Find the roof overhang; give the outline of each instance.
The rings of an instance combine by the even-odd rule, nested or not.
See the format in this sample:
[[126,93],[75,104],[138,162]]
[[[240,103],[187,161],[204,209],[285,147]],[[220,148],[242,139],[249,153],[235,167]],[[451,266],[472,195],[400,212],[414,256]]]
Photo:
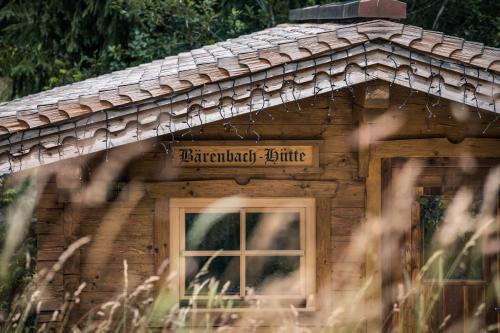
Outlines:
[[496,97],[500,92],[500,78],[495,74],[454,63],[449,63],[423,53],[419,53],[385,42],[375,41],[305,60],[285,64],[233,79],[206,85],[187,91],[127,106],[92,113],[65,123],[19,132],[0,140],[0,174],[15,172],[109,149],[127,144],[160,136],[189,131],[193,127],[220,121],[227,123],[230,118],[280,105],[284,106],[312,96],[346,88],[351,89],[355,85],[374,80],[381,80],[433,96],[459,102],[479,110],[496,112]]

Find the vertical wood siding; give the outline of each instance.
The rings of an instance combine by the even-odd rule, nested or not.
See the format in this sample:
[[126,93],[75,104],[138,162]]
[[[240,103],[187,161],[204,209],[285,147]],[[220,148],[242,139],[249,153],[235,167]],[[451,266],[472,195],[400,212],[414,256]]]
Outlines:
[[[328,106],[328,97],[311,98],[301,103],[301,111],[292,103],[288,103],[289,113],[282,108],[271,109],[268,114],[261,112],[256,118],[254,128],[264,140],[320,140],[320,171],[305,169],[301,172],[291,173],[281,168],[254,171],[250,169],[238,173],[230,169],[214,169],[213,173],[203,170],[174,168],[162,148],[147,152],[127,165],[125,179],[139,179],[145,182],[186,181],[215,179],[220,180],[234,180],[243,185],[252,179],[266,180],[275,187],[280,187],[280,180],[315,181],[326,184],[336,184],[336,190],[327,195],[323,194],[317,202],[317,223],[318,237],[324,237],[317,240],[317,282],[334,303],[336,298],[353,295],[356,291],[356,282],[347,288],[337,280],[339,276],[349,276],[351,281],[361,282],[364,275],[364,262],[354,261],[343,255],[356,229],[364,219],[366,195],[365,179],[358,176],[358,157],[350,136],[357,125],[353,117],[353,100],[348,92],[342,91],[336,95],[331,124],[325,125]],[[108,300],[122,290],[123,260],[128,260],[129,283],[131,288],[153,274],[168,252],[168,201],[168,197],[153,199],[147,195],[136,205],[127,208],[127,201],[110,203],[81,211],[79,230],[80,235],[90,235],[97,239],[106,239],[106,234],[96,235],[101,224],[108,218],[121,219],[122,227],[116,238],[97,250],[98,255],[90,257],[87,245],[81,252],[79,262],[79,280],[88,284],[83,293],[77,312],[82,315],[92,307]],[[403,109],[399,108],[408,94],[408,90],[395,87],[391,89],[391,103],[388,111],[392,118],[404,120],[403,128],[386,139],[445,137],[456,140],[469,136],[479,136],[491,119],[490,115],[483,115],[482,119],[476,119],[476,111],[469,111],[471,120],[461,124],[450,115],[448,103],[443,100],[440,107],[433,108],[436,116],[429,122],[425,96],[415,94]],[[38,268],[52,265],[66,245],[63,228],[63,205],[58,202],[58,192],[55,184],[50,184],[42,195],[38,210]],[[194,128],[195,141],[206,140],[237,140],[234,134],[226,132],[221,123],[204,126],[202,134]],[[51,294],[43,308],[45,314],[56,308],[64,291],[62,277],[58,275],[54,280]],[[244,135],[248,122],[248,116],[233,118],[232,123]],[[487,135],[500,137],[500,130],[493,127]],[[118,216],[111,217],[107,214],[112,206]],[[101,258],[110,253],[105,263]],[[121,217],[120,211],[128,212]],[[375,116],[371,121],[376,126]]]

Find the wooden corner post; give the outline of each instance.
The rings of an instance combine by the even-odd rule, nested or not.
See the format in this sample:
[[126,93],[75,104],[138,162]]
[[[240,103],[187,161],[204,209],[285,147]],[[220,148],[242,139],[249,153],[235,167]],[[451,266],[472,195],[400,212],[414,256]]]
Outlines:
[[381,113],[386,111],[390,104],[390,87],[387,82],[379,81],[376,81],[356,86],[354,93],[355,95],[355,103],[353,111],[355,119],[358,124],[357,138],[358,160],[358,176],[361,178],[367,178],[369,173],[370,147],[370,142],[372,139],[372,135],[370,125],[370,120]]

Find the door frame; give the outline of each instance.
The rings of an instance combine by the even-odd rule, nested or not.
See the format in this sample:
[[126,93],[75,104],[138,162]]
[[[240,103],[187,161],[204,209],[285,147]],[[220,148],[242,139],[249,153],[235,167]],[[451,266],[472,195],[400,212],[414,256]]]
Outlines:
[[[490,138],[467,138],[459,143],[453,143],[445,138],[432,138],[428,139],[411,139],[373,142],[370,144],[369,155],[368,177],[366,179],[366,223],[377,223],[382,216],[382,198],[383,194],[382,173],[382,160],[386,158],[408,158],[419,157],[423,158],[436,157],[500,157],[500,139]],[[384,307],[383,302],[381,253],[382,234],[375,241],[371,243],[366,255],[366,278],[371,278],[370,289],[367,294],[373,296],[368,301],[379,305],[378,315],[367,321],[367,332],[378,332],[382,328]]]

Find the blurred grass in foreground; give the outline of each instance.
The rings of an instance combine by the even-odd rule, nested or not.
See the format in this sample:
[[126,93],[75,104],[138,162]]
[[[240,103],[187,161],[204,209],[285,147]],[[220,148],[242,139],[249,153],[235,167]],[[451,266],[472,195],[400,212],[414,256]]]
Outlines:
[[[156,274],[147,278],[136,287],[129,287],[127,261],[123,261],[124,272],[122,282],[122,292],[91,310],[76,321],[70,321],[71,312],[80,301],[81,294],[86,288],[85,280],[72,294],[66,294],[64,305],[51,316],[58,323],[44,323],[38,326],[34,321],[37,312],[41,307],[41,297],[52,279],[74,252],[92,242],[90,237],[84,236],[67,248],[53,267],[34,276],[10,303],[10,307],[3,315],[0,332],[52,331],[55,324],[65,331],[78,332],[148,332],[154,329],[165,331],[193,331],[196,326],[204,331],[253,332],[273,321],[272,330],[278,332],[351,332],[364,331],[368,322],[374,320],[381,312],[380,303],[374,293],[374,278],[367,275],[361,286],[355,285],[350,277],[339,274],[336,279],[343,289],[357,290],[353,296],[332,298],[328,292],[319,290],[316,298],[317,311],[305,313],[292,306],[284,308],[262,309],[259,301],[251,302],[250,311],[238,311],[230,301],[225,300],[223,296],[230,284],[206,277],[211,260],[200,270],[193,286],[193,294],[188,303],[180,308],[176,299],[176,287],[172,285],[173,273],[168,274],[168,261],[164,262]],[[403,333],[410,322],[416,332],[432,332],[430,322],[446,280],[455,274],[461,262],[467,257],[482,239],[498,236],[496,212],[492,205],[496,205],[500,181],[500,167],[491,170],[484,187],[483,199],[479,207],[473,207],[472,195],[465,189],[459,190],[448,205],[447,210],[436,211],[443,221],[443,225],[434,229],[432,239],[432,252],[425,254],[426,262],[415,276],[405,275],[404,283],[388,286],[397,292],[397,301],[384,321],[398,323],[392,330]],[[395,251],[384,251],[382,261],[396,260],[401,239],[406,231],[398,222],[399,209],[414,198],[413,188],[422,166],[411,160],[395,181],[398,190],[391,199],[394,209],[391,220],[386,216],[369,220],[360,225],[344,255],[355,261],[365,259],[367,252],[380,237],[385,234],[384,246]],[[12,284],[24,285],[11,279],[17,275],[15,270],[18,258],[34,251],[26,248],[24,238],[32,224],[32,219],[37,200],[37,187],[44,183],[44,177],[33,172],[22,184],[16,199],[9,205],[5,225],[6,229],[0,257],[0,271],[2,291]],[[481,327],[486,305],[483,301],[478,307],[470,311],[470,317],[465,320],[470,331],[495,331],[498,327]],[[120,194],[137,201],[143,196],[137,182],[131,182]],[[438,326],[438,331],[459,332],[458,323],[450,322],[449,315]],[[200,292],[208,293],[207,308],[221,310],[200,312],[197,308]],[[496,274],[492,279],[491,297],[499,299],[499,278]],[[451,244],[459,239],[461,246],[452,259],[446,254]],[[481,247],[483,254],[497,254],[498,244],[489,244]],[[29,265],[27,277],[32,275],[32,258],[27,258],[23,265]],[[99,232],[106,233],[110,230],[104,223]],[[88,186],[99,193],[103,188],[97,189],[93,182]],[[307,327],[301,324],[307,316]],[[86,198],[84,190],[79,196]],[[112,182],[104,182],[106,187]],[[278,283],[287,283],[285,279]]]

